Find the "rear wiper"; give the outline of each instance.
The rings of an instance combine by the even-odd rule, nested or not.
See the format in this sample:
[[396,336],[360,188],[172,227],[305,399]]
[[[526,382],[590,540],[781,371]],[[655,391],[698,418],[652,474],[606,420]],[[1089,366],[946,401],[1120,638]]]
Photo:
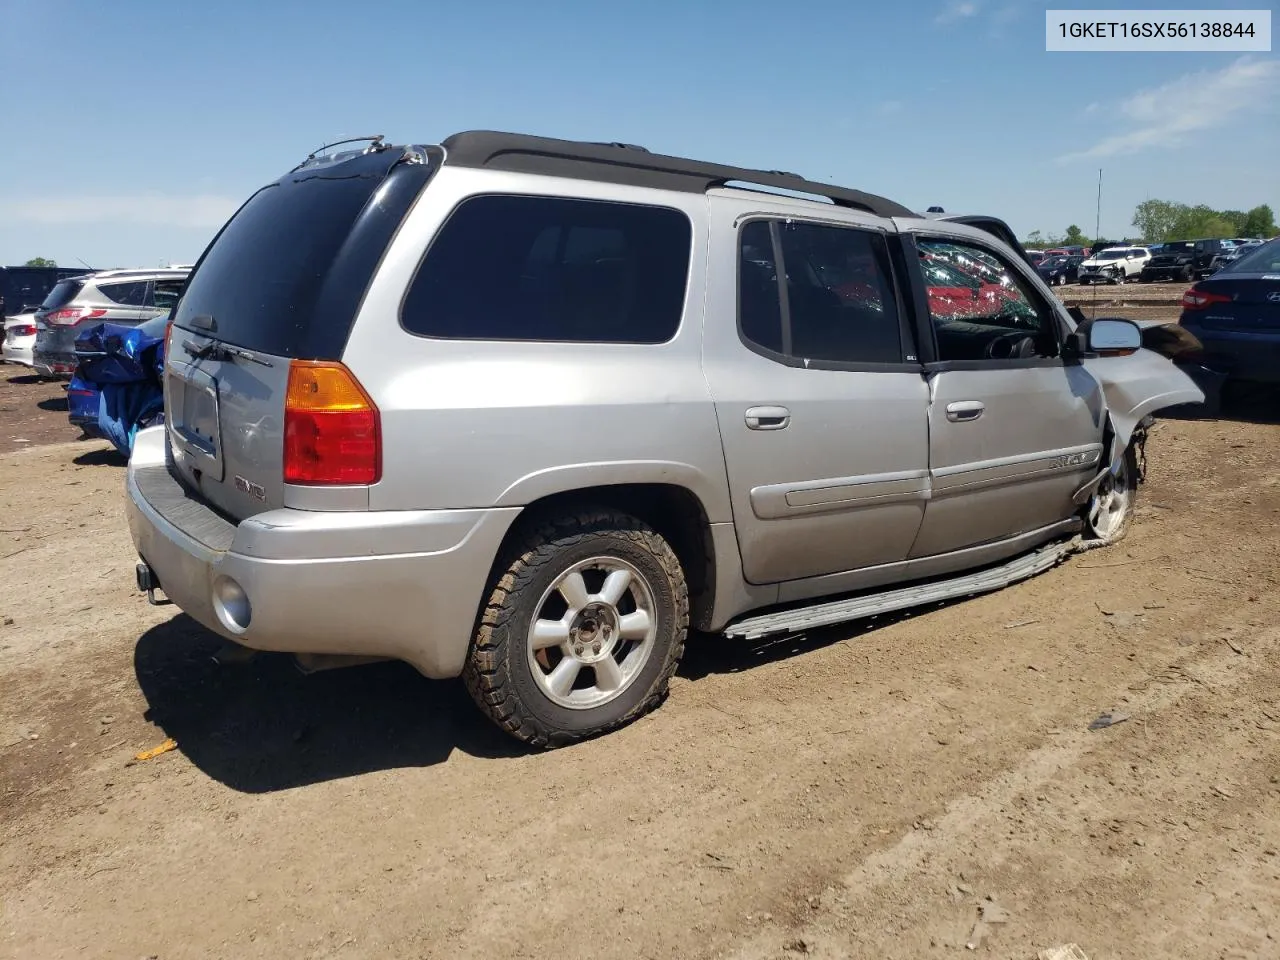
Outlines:
[[182,344],[183,348],[194,361],[208,358],[220,361],[228,361],[239,359],[269,367],[274,366],[271,362],[251,352],[244,349],[212,340],[201,346],[190,340],[185,340]]

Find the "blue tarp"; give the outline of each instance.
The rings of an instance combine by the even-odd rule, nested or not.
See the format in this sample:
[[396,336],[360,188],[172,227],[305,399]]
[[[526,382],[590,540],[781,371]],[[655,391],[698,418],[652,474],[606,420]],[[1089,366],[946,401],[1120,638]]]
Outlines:
[[[106,323],[97,324],[78,337],[76,343],[79,364],[71,386],[71,390],[96,391],[97,431],[127,457],[131,451],[134,437],[139,429],[163,421],[163,324],[151,321],[135,327]],[[95,405],[93,396],[84,393],[68,399],[71,417],[93,415]]]

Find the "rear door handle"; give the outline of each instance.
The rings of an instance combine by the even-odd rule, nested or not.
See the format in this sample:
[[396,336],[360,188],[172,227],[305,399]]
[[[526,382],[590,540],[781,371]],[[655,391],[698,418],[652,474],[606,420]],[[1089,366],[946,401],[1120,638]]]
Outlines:
[[777,430],[786,428],[790,421],[790,413],[787,408],[780,406],[757,406],[747,409],[745,416],[745,422],[748,428],[754,430]]
[[975,420],[981,417],[985,410],[985,405],[979,401],[959,401],[947,404],[946,415],[948,420],[954,422],[962,422]]

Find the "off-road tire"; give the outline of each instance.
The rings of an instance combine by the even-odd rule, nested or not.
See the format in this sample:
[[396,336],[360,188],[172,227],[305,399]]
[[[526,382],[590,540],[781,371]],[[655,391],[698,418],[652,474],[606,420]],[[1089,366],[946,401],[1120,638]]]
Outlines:
[[[669,682],[683,654],[689,620],[688,588],[680,562],[668,542],[644,522],[626,514],[601,509],[582,512],[541,522],[520,536],[504,555],[480,615],[462,677],[473,700],[494,723],[519,740],[542,749],[564,746],[624,726],[660,705],[667,697]],[[590,709],[570,709],[552,702],[539,688],[528,661],[527,634],[543,594],[569,566],[587,559],[601,556],[621,558],[641,572],[652,589],[658,626],[655,647],[633,682],[615,699]]]

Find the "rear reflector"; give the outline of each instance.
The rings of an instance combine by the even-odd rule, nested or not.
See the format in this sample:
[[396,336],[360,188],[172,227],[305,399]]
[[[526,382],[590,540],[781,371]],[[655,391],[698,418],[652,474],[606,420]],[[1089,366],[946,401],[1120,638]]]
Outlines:
[[1214,304],[1232,302],[1231,296],[1221,294],[1194,287],[1185,292],[1182,301],[1182,305],[1185,310],[1197,310],[1206,309]]
[[349,370],[342,363],[293,360],[290,365],[285,404],[283,473],[285,483],[309,485],[367,485],[379,482],[381,467],[380,416],[376,407]]

